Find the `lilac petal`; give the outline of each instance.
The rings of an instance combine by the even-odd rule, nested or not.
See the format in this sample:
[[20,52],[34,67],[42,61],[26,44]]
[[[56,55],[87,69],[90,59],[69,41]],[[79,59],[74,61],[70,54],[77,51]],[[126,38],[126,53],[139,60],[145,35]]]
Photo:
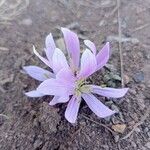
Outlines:
[[118,98],[122,97],[127,93],[128,89],[129,88],[125,88],[119,89],[111,88],[107,87],[103,88],[99,86],[94,85],[90,85],[91,89],[92,92],[99,95],[107,97]]
[[67,95],[65,94],[71,95],[73,92],[73,88],[70,88],[72,87],[66,84],[65,83],[65,82],[59,80],[53,79],[49,79],[47,80],[46,80],[39,85],[37,89],[37,91],[46,95],[54,95],[58,96],[63,95]]
[[36,90],[32,90],[34,91],[26,92],[25,95],[27,95],[29,97],[41,97],[45,95],[41,93],[40,93]]
[[77,119],[77,115],[78,113],[81,100],[81,97],[77,97],[77,98],[73,96],[69,102],[66,109],[65,114],[65,118],[71,123],[75,123],[76,119]]
[[81,69],[78,76],[80,78],[85,78],[89,76],[96,71],[97,66],[96,59],[95,55],[89,50],[87,48],[83,53],[81,59]]
[[107,62],[109,58],[109,48],[110,50],[109,42],[107,42],[104,47],[100,50],[96,57],[97,63],[97,70],[98,70],[104,66]]
[[39,54],[36,50],[34,46],[33,47],[33,51],[36,56],[40,58],[39,59],[45,63],[45,64],[51,68],[52,68],[52,66],[51,62],[46,59]]
[[92,51],[95,56],[96,54],[96,48],[94,43],[89,40],[84,40],[84,44]]
[[54,97],[49,104],[50,105],[52,106],[53,105],[60,103],[65,103],[69,101],[69,96],[67,95],[63,96],[59,96],[61,97],[57,96],[54,96]]
[[85,101],[91,110],[98,116],[102,118],[104,118],[112,115],[116,112],[114,111],[113,111],[106,106],[97,99],[94,95],[90,94],[82,94],[82,96]]
[[64,68],[60,70],[56,75],[56,79],[64,80],[65,82],[69,82],[70,84],[75,82],[75,80],[76,80],[74,75],[70,68]]
[[56,48],[53,55],[52,59],[53,65],[53,70],[56,74],[57,73],[63,68],[68,68],[69,67],[65,56],[61,50],[57,48]]
[[61,28],[61,29],[63,33],[66,46],[69,56],[69,58],[70,56],[73,62],[74,67],[77,69],[79,65],[80,49],[79,40],[77,34],[76,34],[68,29],[66,28]]
[[52,77],[54,77],[54,74],[46,70],[36,66],[27,66],[23,67],[23,68],[27,74],[31,76],[33,78],[37,80],[42,81],[46,80]]
[[56,47],[52,34],[50,33],[46,38],[45,42],[46,48],[45,50],[46,54],[47,57],[49,61],[51,61],[54,51]]

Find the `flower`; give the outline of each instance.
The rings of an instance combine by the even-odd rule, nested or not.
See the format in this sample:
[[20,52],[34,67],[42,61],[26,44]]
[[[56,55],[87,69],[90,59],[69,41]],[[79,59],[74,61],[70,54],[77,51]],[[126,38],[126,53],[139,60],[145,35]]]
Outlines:
[[30,66],[24,67],[25,71],[32,77],[40,81],[43,81],[37,88],[36,90],[32,91],[26,93],[27,96],[34,97],[40,97],[46,95],[54,95],[53,99],[50,101],[49,105],[54,105],[58,103],[64,103],[68,102],[68,104],[65,113],[65,118],[71,123],[75,123],[79,109],[80,104],[82,99],[83,99],[92,111],[99,117],[104,118],[112,115],[116,112],[107,107],[93,95],[96,94],[107,97],[119,98],[124,96],[128,92],[128,88],[117,89],[108,87],[103,88],[99,86],[95,85],[91,85],[86,83],[86,79],[92,74],[103,67],[107,62],[109,58],[109,42],[107,42],[105,46],[97,53],[96,47],[95,47],[94,43],[88,40],[85,40],[84,43],[87,47],[87,48],[83,53],[80,60],[80,49],[78,36],[73,32],[65,28],[61,28],[63,33],[67,51],[68,51],[68,56],[69,64],[63,52],[60,49],[56,48],[52,35],[50,33],[46,38],[46,46],[45,50],[47,58],[48,59],[41,57],[34,47],[34,53],[47,65],[53,70],[53,73],[49,71],[43,69],[36,66]]

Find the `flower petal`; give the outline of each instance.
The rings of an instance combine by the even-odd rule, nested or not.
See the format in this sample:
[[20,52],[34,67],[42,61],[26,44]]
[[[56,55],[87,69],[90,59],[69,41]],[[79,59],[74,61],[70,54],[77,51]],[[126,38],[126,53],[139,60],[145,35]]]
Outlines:
[[37,91],[46,95],[54,95],[58,96],[67,95],[65,94],[71,95],[73,92],[73,88],[70,86],[66,84],[65,83],[65,82],[55,79],[50,79],[46,80],[39,85],[37,89]]
[[69,95],[64,95],[66,96],[59,96],[61,97],[57,96],[53,96],[55,97],[50,101],[49,105],[52,105],[50,106],[60,103],[65,103],[69,101]]
[[25,95],[27,95],[29,97],[41,97],[45,95],[41,93],[40,93],[36,90],[32,90],[34,91],[26,92]]
[[53,65],[53,70],[56,74],[57,73],[63,68],[68,68],[69,67],[65,56],[61,50],[57,48],[56,48],[53,55],[52,59]]
[[98,70],[104,66],[107,62],[109,58],[109,48],[110,50],[109,42],[107,42],[104,47],[100,50],[96,57],[97,63],[97,70]]
[[50,61],[49,61],[45,58],[40,55],[36,50],[34,46],[33,47],[33,51],[36,56],[40,58],[39,59],[45,63],[45,64],[51,68],[52,68],[52,65]]
[[74,67],[77,69],[79,65],[80,49],[79,40],[77,34],[76,34],[68,29],[66,28],[61,28],[61,29],[63,33],[66,46],[69,56],[69,58],[70,56],[73,62]]
[[49,36],[48,34],[45,41],[46,49],[45,48],[46,55],[49,61],[51,61],[54,51],[56,47],[52,34],[50,32]]
[[54,77],[54,74],[48,71],[37,66],[26,66],[22,68],[26,71],[26,73],[32,77],[33,78],[37,80],[42,81],[46,80],[52,77]]
[[96,71],[97,66],[96,59],[95,55],[89,50],[87,48],[83,53],[81,59],[81,69],[78,76],[80,78],[85,78],[89,76]]
[[64,68],[59,71],[56,75],[56,79],[64,80],[66,82],[72,83],[72,85],[74,81],[75,83],[75,77],[70,68],[68,67],[69,68]]
[[99,86],[93,85],[89,86],[91,87],[91,91],[96,94],[107,97],[118,98],[122,97],[127,93],[128,89],[129,88],[125,88],[119,89],[111,88],[107,87],[103,88]]
[[96,54],[96,48],[94,43],[89,40],[84,40],[84,44],[92,51],[95,56]]
[[66,109],[65,114],[65,118],[71,123],[75,123],[76,119],[77,119],[77,115],[78,113],[81,100],[81,97],[77,97],[77,98],[73,96],[69,102]]
[[90,94],[82,94],[82,96],[85,101],[91,110],[98,116],[102,118],[108,117],[109,116],[115,113],[115,111],[113,111],[106,106],[97,99],[94,95]]

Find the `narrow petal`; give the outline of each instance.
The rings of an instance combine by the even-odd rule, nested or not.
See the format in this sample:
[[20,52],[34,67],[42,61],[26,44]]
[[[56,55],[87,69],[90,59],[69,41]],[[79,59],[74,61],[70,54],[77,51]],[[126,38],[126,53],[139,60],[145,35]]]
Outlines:
[[59,96],[61,97],[57,96],[54,96],[54,97],[49,104],[50,105],[52,106],[53,105],[60,103],[65,103],[69,101],[69,95],[64,95],[66,96]]
[[46,48],[45,50],[46,54],[47,57],[49,61],[51,61],[54,51],[56,47],[52,34],[50,33],[46,38],[45,42]]
[[40,58],[39,59],[45,63],[45,64],[51,68],[52,68],[52,65],[50,61],[49,61],[45,58],[40,55],[36,50],[34,46],[33,47],[33,51],[36,56]]
[[70,56],[73,62],[74,67],[77,69],[79,65],[80,49],[79,40],[77,34],[76,34],[68,29],[66,28],[61,28],[61,29],[63,33],[66,46],[69,56],[69,58]]
[[53,79],[49,79],[47,80],[46,80],[39,85],[37,89],[37,91],[46,95],[54,95],[58,96],[63,95],[67,95],[65,94],[71,95],[73,92],[73,88],[70,88],[72,87],[59,80]]
[[89,50],[87,48],[83,53],[81,59],[81,69],[78,76],[80,78],[85,78],[89,76],[96,71],[97,66],[96,59],[95,55]]
[[99,95],[107,97],[118,98],[122,97],[127,93],[128,89],[129,88],[125,88],[119,89],[111,88],[107,87],[103,88],[99,86],[94,85],[90,85],[91,89],[92,92]]
[[75,123],[76,119],[77,119],[77,115],[78,113],[81,100],[81,99],[82,98],[78,97],[77,98],[73,96],[69,102],[66,109],[65,114],[65,118],[71,123]]
[[27,95],[29,97],[41,97],[45,95],[41,93],[40,93],[36,90],[32,90],[34,91],[26,92],[25,95]]
[[53,65],[53,70],[56,74],[57,73],[63,68],[68,68],[69,67],[65,56],[61,50],[57,48],[56,48],[53,55],[52,59]]
[[109,42],[107,42],[104,47],[100,50],[96,57],[97,63],[97,70],[101,69],[107,62],[109,58],[109,48],[110,50]]
[[94,43],[89,40],[84,40],[84,44],[92,51],[95,56],[96,54],[96,47]]
[[52,77],[54,77],[54,74],[48,71],[37,66],[26,66],[22,68],[26,71],[26,73],[32,77],[33,78],[37,80],[42,81],[46,80]]
[[116,112],[114,111],[113,111],[106,106],[97,99],[94,95],[90,94],[82,94],[82,96],[85,101],[91,110],[98,116],[102,118],[104,118],[110,116]]

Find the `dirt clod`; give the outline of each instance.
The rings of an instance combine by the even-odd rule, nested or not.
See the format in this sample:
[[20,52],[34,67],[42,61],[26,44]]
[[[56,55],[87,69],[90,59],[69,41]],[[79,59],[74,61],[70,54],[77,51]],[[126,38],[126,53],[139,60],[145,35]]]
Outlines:
[[124,124],[115,124],[117,125],[112,125],[112,129],[116,132],[120,133],[124,133],[125,129],[126,129],[126,125]]

